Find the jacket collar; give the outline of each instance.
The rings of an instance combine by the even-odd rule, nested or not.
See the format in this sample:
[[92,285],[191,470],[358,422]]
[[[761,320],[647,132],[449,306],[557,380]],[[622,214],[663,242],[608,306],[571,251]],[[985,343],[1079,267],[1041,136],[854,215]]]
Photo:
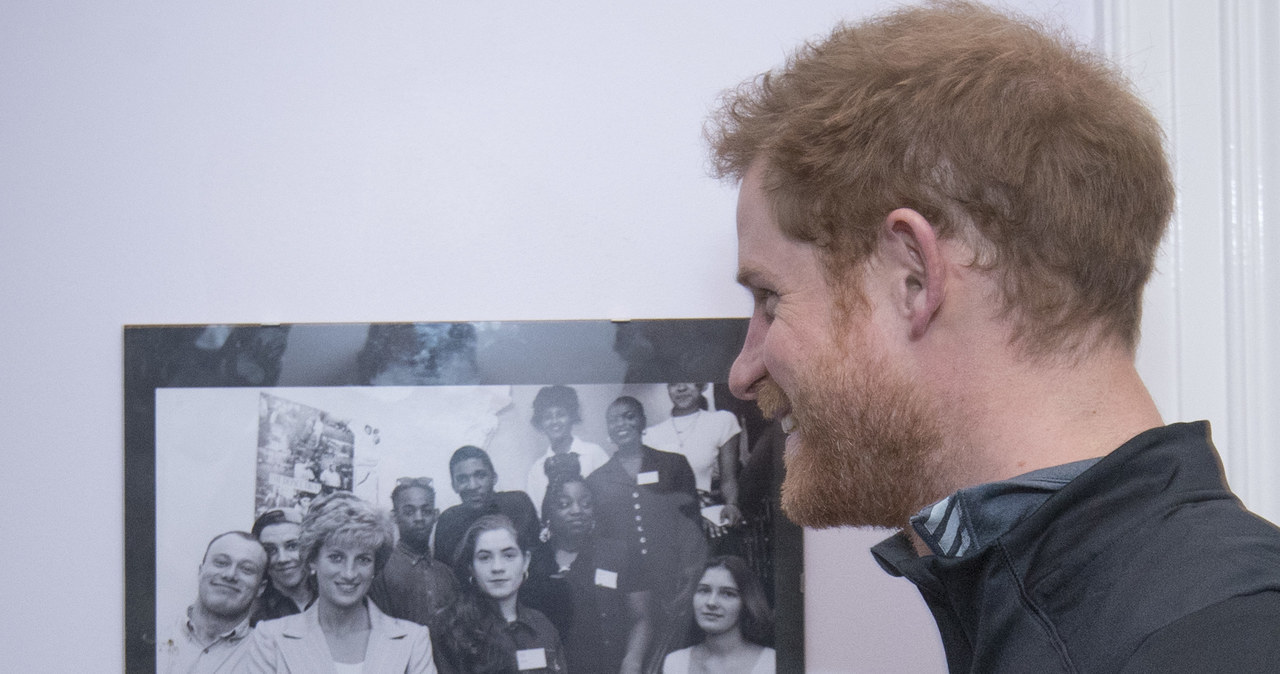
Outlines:
[[1055,493],[1098,461],[1094,458],[1032,471],[1009,479],[965,488],[924,509],[911,519],[912,528],[936,556],[961,557],[984,548],[1037,509]]
[[[299,663],[293,670],[319,673],[336,671],[334,667],[327,648],[319,647],[324,644],[324,634],[318,620],[318,601],[300,615],[300,620],[289,621],[282,631],[280,647],[288,661]],[[408,624],[391,618],[385,614],[371,601],[366,598],[364,603],[369,613],[371,629],[364,667],[367,672],[387,671],[388,665],[399,661],[399,649],[395,644],[403,644],[409,634]]]

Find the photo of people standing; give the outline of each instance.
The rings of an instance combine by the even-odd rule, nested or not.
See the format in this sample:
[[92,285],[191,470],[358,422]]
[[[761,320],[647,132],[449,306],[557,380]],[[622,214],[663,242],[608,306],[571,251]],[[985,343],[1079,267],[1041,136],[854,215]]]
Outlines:
[[[360,662],[364,674],[410,671],[471,672],[607,672],[651,674],[671,668],[671,653],[689,653],[699,663],[712,645],[736,645],[730,661],[771,659],[773,599],[759,590],[766,567],[735,557],[733,590],[718,589],[712,606],[726,612],[728,591],[752,597],[742,623],[721,636],[699,618],[699,589],[722,572],[706,569],[715,541],[747,526],[736,505],[742,429],[734,413],[716,410],[710,384],[678,383],[414,387],[388,393],[378,388],[273,389],[271,405],[256,405],[254,390],[222,390],[200,397],[189,391],[162,392],[182,401],[173,408],[205,420],[231,418],[231,410],[254,410],[270,416],[272,455],[288,456],[290,440],[314,446],[317,433],[287,427],[280,410],[307,410],[299,424],[324,418],[325,428],[371,428],[379,442],[357,442],[349,460],[352,488],[325,489],[324,479],[272,478],[280,489],[316,482],[318,492],[273,509],[275,490],[242,491],[252,499],[226,511],[260,512],[243,538],[231,536],[255,567],[238,585],[245,624],[212,637],[244,645],[242,671],[349,671]],[[243,431],[219,429],[231,422],[188,424],[166,414],[163,437],[174,447],[222,446]],[[167,589],[181,580],[167,565],[157,568],[159,592],[172,616],[181,606]],[[237,461],[252,486],[260,448],[247,447]],[[162,502],[191,502],[219,485],[195,484]],[[176,520],[178,510],[160,509],[166,521]]]

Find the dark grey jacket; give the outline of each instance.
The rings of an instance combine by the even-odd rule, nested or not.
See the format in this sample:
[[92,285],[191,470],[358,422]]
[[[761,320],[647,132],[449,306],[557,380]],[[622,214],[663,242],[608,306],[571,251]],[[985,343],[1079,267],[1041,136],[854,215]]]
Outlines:
[[1226,485],[1220,460],[1212,445],[1207,421],[1156,428],[1137,436],[1076,477],[995,541],[958,559],[908,554],[903,533],[875,547],[874,554],[889,573],[907,577],[918,587],[939,625],[951,672],[1280,672],[1280,529],[1245,510]]

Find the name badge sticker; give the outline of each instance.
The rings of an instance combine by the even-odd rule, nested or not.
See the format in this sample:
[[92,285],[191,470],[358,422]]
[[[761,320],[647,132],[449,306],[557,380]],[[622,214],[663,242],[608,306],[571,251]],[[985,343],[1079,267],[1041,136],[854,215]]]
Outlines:
[[521,671],[540,669],[545,669],[547,665],[546,653],[544,648],[534,648],[530,649],[521,649],[516,652],[518,668]]
[[595,570],[595,585],[611,589],[617,589],[618,576],[617,572],[599,568]]
[[659,475],[658,471],[648,471],[644,472],[638,473],[637,478],[637,484],[642,485],[655,484],[659,482]]

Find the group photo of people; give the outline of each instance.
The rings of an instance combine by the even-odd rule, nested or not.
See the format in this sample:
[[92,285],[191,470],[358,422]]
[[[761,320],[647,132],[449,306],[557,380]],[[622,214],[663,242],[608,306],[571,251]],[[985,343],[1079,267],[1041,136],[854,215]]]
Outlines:
[[[750,436],[748,419],[710,382],[674,382],[657,384],[431,387],[169,390],[157,391],[157,672],[440,672],[450,674],[514,672],[648,673],[774,672],[777,663],[769,511],[745,504],[742,496],[769,490],[770,477],[748,467],[773,464],[770,445]],[[345,479],[335,486],[292,467],[298,456],[325,458],[338,455]],[[195,470],[236,474],[224,480],[191,480]],[[249,414],[248,424],[209,422]],[[236,451],[215,452],[215,445],[238,442]]]

